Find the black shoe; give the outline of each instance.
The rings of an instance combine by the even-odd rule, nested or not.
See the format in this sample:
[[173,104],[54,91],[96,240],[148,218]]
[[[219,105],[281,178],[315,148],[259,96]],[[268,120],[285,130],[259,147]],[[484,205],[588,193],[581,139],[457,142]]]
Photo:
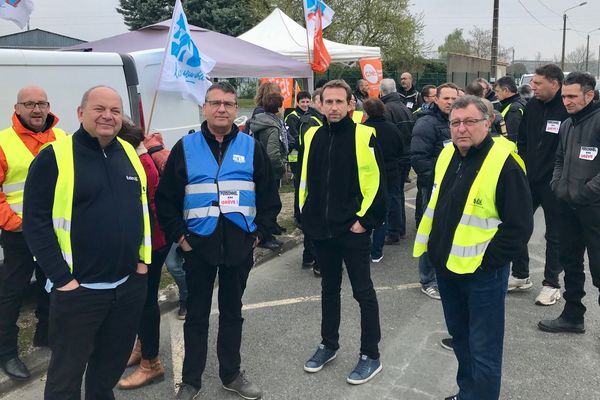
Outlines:
[[543,320],[539,321],[538,326],[539,329],[545,332],[556,333],[565,332],[574,333],[578,333],[582,334],[585,333],[585,326],[583,322],[579,323],[574,323],[566,321],[562,316],[552,320]]
[[315,264],[316,266],[316,261],[314,260],[310,261],[303,261],[302,264],[302,268],[305,269],[314,268]]
[[440,344],[441,347],[447,350],[452,351],[453,351],[453,339],[452,337],[449,337],[441,339]]
[[199,394],[200,390],[191,385],[185,383],[181,383],[177,394],[175,398],[177,400],[191,400],[195,399],[198,394]]
[[321,272],[319,267],[317,266],[319,265],[315,265],[313,268],[313,272],[314,276],[319,277],[321,277]]
[[276,250],[280,248],[281,246],[273,239],[272,239],[259,243],[258,247],[272,250]]
[[2,363],[2,368],[7,375],[12,379],[19,381],[24,381],[29,379],[31,375],[28,369],[18,356],[13,358]]
[[443,400],[458,400],[458,393],[457,395],[449,396],[451,397],[447,397]]
[[399,244],[400,240],[400,237],[397,235],[387,235],[384,240],[384,244],[387,245],[395,245]]
[[177,312],[177,319],[181,320],[185,320],[186,318],[187,310],[186,306],[186,302],[182,301],[180,301],[179,304],[179,308]]

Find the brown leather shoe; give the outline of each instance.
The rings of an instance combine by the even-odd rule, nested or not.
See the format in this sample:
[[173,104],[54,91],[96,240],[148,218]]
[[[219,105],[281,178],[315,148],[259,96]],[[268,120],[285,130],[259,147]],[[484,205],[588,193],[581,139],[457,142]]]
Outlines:
[[142,359],[139,365],[132,374],[120,380],[117,385],[118,389],[127,390],[139,388],[155,382],[163,381],[165,372],[158,358],[151,360]]
[[141,341],[138,339],[136,339],[134,347],[127,363],[127,367],[128,367],[139,364],[142,358],[141,349]]

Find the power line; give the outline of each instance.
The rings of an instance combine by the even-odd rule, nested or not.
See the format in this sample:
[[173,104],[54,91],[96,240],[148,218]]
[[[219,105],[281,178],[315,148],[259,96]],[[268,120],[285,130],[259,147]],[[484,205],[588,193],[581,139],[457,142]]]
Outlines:
[[557,31],[559,30],[550,27],[545,24],[538,19],[534,14],[530,12],[524,4],[523,4],[521,0],[518,0],[518,2],[529,15],[536,21],[541,25],[547,29],[551,30],[552,31]]
[[561,15],[549,7],[544,3],[540,0],[537,0],[541,5],[555,15],[560,17]]

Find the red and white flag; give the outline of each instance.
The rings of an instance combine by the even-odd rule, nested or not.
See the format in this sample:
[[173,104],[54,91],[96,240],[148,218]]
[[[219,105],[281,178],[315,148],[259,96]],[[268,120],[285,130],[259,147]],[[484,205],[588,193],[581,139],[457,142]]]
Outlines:
[[30,15],[33,10],[33,0],[0,0],[0,18],[12,21],[22,29],[26,27],[29,20]]
[[[315,32],[313,44],[313,56],[312,71],[323,74],[328,68],[331,62],[331,57],[326,48],[323,38],[323,33],[321,13],[321,8],[319,5],[317,8],[317,16],[315,26]],[[317,4],[319,4],[321,0],[317,0]]]

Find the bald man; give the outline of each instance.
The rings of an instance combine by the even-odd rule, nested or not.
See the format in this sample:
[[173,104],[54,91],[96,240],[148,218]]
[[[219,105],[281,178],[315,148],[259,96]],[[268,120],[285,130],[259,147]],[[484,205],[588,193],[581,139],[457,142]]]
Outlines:
[[408,72],[401,73],[400,82],[400,87],[398,91],[402,99],[402,101],[411,112],[413,112],[419,108],[422,105],[423,101],[418,91],[414,88],[413,83],[413,79],[412,75]]
[[38,321],[33,343],[36,346],[48,346],[48,296],[42,289],[46,278],[33,258],[25,242],[22,232],[23,202],[23,188],[30,164],[43,145],[65,135],[64,131],[57,128],[58,118],[50,112],[50,106],[46,92],[42,88],[35,86],[26,86],[18,92],[10,127],[0,131],[0,226],[2,230],[0,241],[4,254],[4,264],[0,266],[0,363],[5,373],[11,378],[17,380],[27,380],[31,374],[18,356],[17,340],[19,329],[16,323],[21,305],[31,281],[32,273],[36,272],[37,306],[36,314]]

